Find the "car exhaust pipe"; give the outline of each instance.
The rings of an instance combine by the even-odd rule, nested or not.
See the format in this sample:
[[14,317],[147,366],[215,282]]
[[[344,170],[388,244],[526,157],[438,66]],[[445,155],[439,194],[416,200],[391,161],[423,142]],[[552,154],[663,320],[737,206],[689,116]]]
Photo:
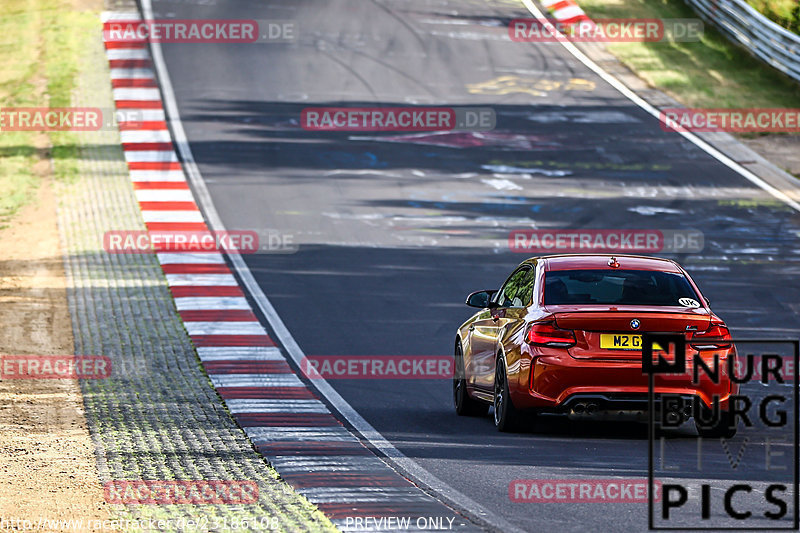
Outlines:
[[594,403],[588,403],[586,407],[586,410],[587,414],[591,415],[595,414],[598,410],[598,405]]
[[579,415],[584,413],[587,409],[586,404],[582,403],[578,403],[573,407],[572,412],[572,414],[576,414]]

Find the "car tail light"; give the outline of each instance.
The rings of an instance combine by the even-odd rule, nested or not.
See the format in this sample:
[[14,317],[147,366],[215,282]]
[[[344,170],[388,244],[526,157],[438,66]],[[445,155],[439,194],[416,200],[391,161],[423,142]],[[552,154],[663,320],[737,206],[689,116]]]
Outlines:
[[690,343],[692,347],[698,350],[708,350],[725,349],[730,348],[731,343],[726,341],[731,341],[731,336],[729,330],[724,324],[713,324],[706,330],[701,332],[699,331],[694,332],[690,339]]
[[526,339],[529,344],[543,345],[557,347],[570,347],[576,345],[575,333],[571,330],[560,329],[555,326],[553,322],[540,322],[538,323],[533,323],[530,327],[527,334]]

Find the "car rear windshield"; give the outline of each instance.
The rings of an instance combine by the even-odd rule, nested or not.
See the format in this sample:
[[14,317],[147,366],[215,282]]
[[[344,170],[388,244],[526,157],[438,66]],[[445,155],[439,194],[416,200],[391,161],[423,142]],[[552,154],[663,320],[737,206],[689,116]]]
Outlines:
[[638,270],[570,270],[548,271],[545,276],[545,290],[544,301],[545,305],[590,305],[595,304],[680,306],[679,299],[686,298],[697,300],[698,296],[684,275],[678,273]]

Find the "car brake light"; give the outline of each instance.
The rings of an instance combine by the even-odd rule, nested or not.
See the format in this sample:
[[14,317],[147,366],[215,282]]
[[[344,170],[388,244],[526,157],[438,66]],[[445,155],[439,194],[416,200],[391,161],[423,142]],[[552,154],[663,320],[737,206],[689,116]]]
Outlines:
[[725,349],[731,346],[731,342],[723,342],[731,340],[731,336],[728,328],[723,324],[712,324],[706,331],[695,331],[690,340],[692,347],[698,350],[706,350]]
[[541,322],[530,325],[526,339],[529,344],[543,345],[557,347],[567,347],[574,346],[576,342],[575,336],[573,330],[567,330],[556,328],[553,322]]

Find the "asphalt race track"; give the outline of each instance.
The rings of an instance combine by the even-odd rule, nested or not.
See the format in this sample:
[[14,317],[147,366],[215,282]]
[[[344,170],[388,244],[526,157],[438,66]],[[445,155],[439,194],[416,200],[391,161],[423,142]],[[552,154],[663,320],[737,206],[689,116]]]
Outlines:
[[[177,2],[153,1],[156,18],[294,20],[299,26],[295,44],[163,44],[162,48],[191,150],[227,229],[272,229],[292,236],[301,248],[293,254],[263,253],[243,257],[303,351],[309,355],[450,355],[456,329],[471,313],[463,298],[474,289],[497,288],[525,255],[510,252],[506,240],[511,229],[588,228],[699,229],[706,235],[703,252],[672,256],[688,269],[736,336],[797,338],[800,331],[800,256],[796,245],[800,230],[799,214],[676,134],[664,131],[656,120],[594,74],[558,44],[513,43],[508,39],[507,24],[512,18],[531,16],[519,2],[494,0],[214,0]],[[647,478],[647,426],[633,423],[579,423],[555,418],[521,434],[498,434],[489,418],[472,419],[455,416],[448,380],[331,380],[337,392],[398,449],[447,484],[526,531],[638,531],[647,529],[646,503],[537,504],[511,502],[508,489],[515,479]],[[494,109],[498,121],[494,131],[481,134],[331,133],[303,131],[298,123],[304,107],[340,105],[461,105]],[[731,469],[719,445],[710,442],[702,471],[697,470],[695,431],[688,425],[668,435],[666,454],[681,478],[719,482],[732,479],[767,480],[754,469]],[[719,504],[712,509],[712,524],[729,525]],[[742,460],[763,461],[756,452]]]

